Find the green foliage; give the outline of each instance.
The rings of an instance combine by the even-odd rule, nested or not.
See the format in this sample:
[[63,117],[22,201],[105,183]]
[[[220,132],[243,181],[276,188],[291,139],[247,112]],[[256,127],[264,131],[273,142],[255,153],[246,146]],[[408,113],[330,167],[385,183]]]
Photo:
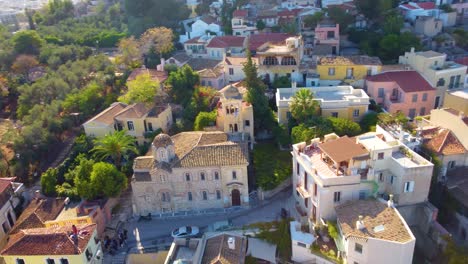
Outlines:
[[260,31],[264,29],[265,29],[266,25],[262,20],[258,20],[256,24],[256,28]]
[[193,71],[191,67],[187,65],[184,65],[176,71],[171,72],[166,82],[170,87],[170,93],[174,101],[175,102],[184,106],[187,106],[190,101],[192,95],[194,91],[195,87],[199,82],[199,77],[198,73]]
[[457,45],[465,49],[468,49],[468,31],[465,30],[461,28],[458,28],[453,31],[453,36],[455,39]]
[[67,95],[62,105],[64,111],[68,113],[79,112],[82,116],[82,118],[86,118],[91,116],[95,113],[100,109],[101,109],[104,102],[104,98],[102,95],[104,91],[104,87],[96,82],[88,84],[80,93],[71,93]]
[[120,168],[122,159],[126,157],[132,153],[137,154],[138,150],[136,149],[135,144],[133,137],[126,134],[124,130],[121,131],[117,131],[112,134],[108,134],[102,138],[94,140],[94,147],[92,151],[94,155],[97,160],[105,160],[110,158],[116,165]]
[[455,12],[456,10],[453,9],[450,4],[441,4],[439,7],[439,9],[447,13]]
[[259,143],[254,146],[253,155],[255,173],[256,183],[258,186],[265,190],[269,190],[273,189],[285,180],[291,175],[292,167],[290,159],[290,153],[287,151],[279,151],[274,145],[266,143]]
[[338,232],[337,228],[336,223],[329,221],[327,221],[328,230],[328,234],[329,234],[331,238],[336,239],[338,238]]
[[402,16],[399,14],[393,14],[386,17],[383,26],[384,33],[388,35],[389,34],[400,34],[400,31],[404,24],[404,20]]
[[303,22],[306,27],[315,28],[319,22],[323,19],[324,15],[324,13],[322,12],[317,12],[312,15],[308,15],[304,17]]
[[217,116],[217,112],[215,111],[211,111],[213,112],[199,112],[199,113],[196,118],[194,124],[194,130],[198,131],[202,131],[205,127],[215,125]]
[[361,133],[361,129],[358,123],[357,123],[345,118],[339,118],[329,117],[328,120],[330,120],[333,128],[333,130],[338,136],[342,136],[346,135],[351,136],[355,136]]
[[48,25],[52,25],[60,21],[74,16],[74,8],[73,4],[71,0],[50,0],[43,13],[41,16],[40,21],[36,21],[36,22],[41,23]]
[[56,191],[55,192],[55,187],[57,183],[57,176],[58,172],[56,168],[49,168],[47,171],[42,174],[41,179],[41,187],[42,193],[46,195],[51,196],[55,195]]
[[119,195],[123,189],[127,188],[127,180],[126,176],[117,169],[114,165],[104,162],[99,162],[94,164],[90,177],[91,189],[94,194],[94,198],[101,197],[115,197]]
[[36,31],[30,30],[24,30],[26,31],[21,31],[15,34],[12,39],[14,49],[17,53],[32,54],[39,54],[41,46],[44,44],[44,41],[39,35]]
[[312,117],[317,115],[319,111],[319,105],[318,101],[314,99],[313,93],[308,89],[303,88],[298,91],[293,95],[290,106],[291,116],[299,122],[304,122]]
[[359,11],[364,14],[365,17],[372,20],[375,19],[382,17],[384,13],[394,7],[395,3],[392,2],[395,0],[356,0],[355,3]]
[[353,23],[354,23],[354,17],[341,8],[337,7],[330,7],[332,8],[328,8],[327,12],[328,16],[340,26],[340,33],[342,33],[346,32],[349,26]]
[[375,127],[378,121],[378,113],[374,112],[368,112],[361,120],[359,124],[360,124],[362,131],[363,132],[367,132],[372,131],[372,128],[376,129],[375,128]]
[[290,219],[284,219],[279,222],[275,224],[276,231],[271,231],[267,229],[262,229],[260,233],[256,237],[273,244],[277,245],[277,248],[280,258],[285,261],[290,259],[292,254],[291,243],[291,236],[289,230],[289,223]]
[[281,32],[295,35],[296,34],[298,33],[298,26],[296,22],[289,22],[291,23],[287,23],[281,24]]
[[281,146],[286,146],[290,144],[291,143],[291,139],[288,133],[288,132],[287,128],[283,125],[282,124],[280,125],[275,125],[273,129],[273,134],[275,138],[275,141]]
[[280,76],[282,77],[275,78],[273,82],[273,88],[284,88],[291,87],[291,81],[288,77],[284,76]]
[[311,140],[317,136],[315,129],[309,127],[304,124],[300,124],[300,125],[293,127],[291,133],[292,143],[294,144]]
[[140,103],[144,103],[148,105],[152,105],[154,103],[154,99],[160,89],[160,85],[158,81],[153,80],[149,74],[142,74],[137,76],[134,80],[127,82],[128,90],[125,94],[119,97],[118,100],[127,104]]
[[451,237],[444,237],[447,242],[447,246],[445,247],[444,256],[448,262],[446,263],[451,264],[461,264],[468,263],[468,250],[467,248],[462,246],[458,246]]
[[403,54],[405,51],[410,50],[413,46],[417,50],[421,49],[421,45],[420,40],[417,36],[409,32],[405,32],[399,35],[393,34],[386,35],[382,38],[379,43],[380,51],[379,49],[379,54],[382,60],[387,61],[396,61],[399,55]]
[[137,36],[143,33],[147,29],[151,27],[158,27],[162,26],[175,29],[181,20],[188,18],[190,12],[186,5],[181,5],[178,1],[172,0],[125,0],[124,8],[128,18],[128,29],[131,34]]

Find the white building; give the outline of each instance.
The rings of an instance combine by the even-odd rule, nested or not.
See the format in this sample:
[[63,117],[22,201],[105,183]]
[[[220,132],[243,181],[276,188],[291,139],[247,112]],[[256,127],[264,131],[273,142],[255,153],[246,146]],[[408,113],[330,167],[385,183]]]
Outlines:
[[185,35],[181,35],[179,41],[184,44],[187,40],[202,36],[207,34],[212,35],[220,36],[224,35],[222,28],[219,22],[214,18],[210,16],[204,16],[196,19],[194,23],[190,25],[192,26],[187,25],[187,27]]
[[321,0],[321,7],[324,8],[330,5],[340,5],[344,3],[350,2],[354,2],[351,0]]

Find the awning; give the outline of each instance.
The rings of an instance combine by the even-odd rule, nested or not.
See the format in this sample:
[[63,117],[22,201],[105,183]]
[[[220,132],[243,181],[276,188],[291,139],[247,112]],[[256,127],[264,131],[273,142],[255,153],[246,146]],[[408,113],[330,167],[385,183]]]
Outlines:
[[250,238],[249,236],[248,240],[248,244],[247,255],[249,255],[255,258],[263,260],[268,261],[271,263],[276,264],[276,245],[271,244],[259,239],[255,238]]

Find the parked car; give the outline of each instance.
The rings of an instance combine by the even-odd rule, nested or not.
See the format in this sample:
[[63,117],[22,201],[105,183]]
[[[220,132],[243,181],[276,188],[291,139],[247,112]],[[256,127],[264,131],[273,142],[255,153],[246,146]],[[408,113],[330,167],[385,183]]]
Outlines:
[[195,236],[199,234],[199,228],[195,226],[182,226],[184,227],[177,228],[172,231],[171,236],[174,238],[186,238]]

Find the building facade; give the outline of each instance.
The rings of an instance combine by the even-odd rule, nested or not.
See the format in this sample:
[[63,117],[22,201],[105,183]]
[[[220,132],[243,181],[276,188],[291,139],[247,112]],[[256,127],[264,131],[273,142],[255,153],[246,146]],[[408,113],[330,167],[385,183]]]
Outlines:
[[277,116],[279,124],[287,124],[291,115],[289,107],[293,97],[299,89],[308,89],[313,93],[314,99],[319,102],[320,108],[321,116],[326,117],[335,117],[346,118],[355,121],[359,121],[368,110],[369,98],[365,92],[361,89],[355,89],[351,86],[312,87],[302,88],[298,88],[294,82],[292,88],[278,88],[276,95],[276,104],[278,108],[278,112]]
[[378,57],[371,57],[363,55],[357,56],[351,56],[323,57],[319,58],[317,65],[317,72],[320,76],[320,80],[343,80],[347,83],[351,84],[357,81],[362,80],[366,77],[372,75],[380,73],[382,68],[382,63]]
[[0,178],[0,222],[2,226],[0,233],[0,246],[3,246],[7,241],[8,234],[10,230],[15,224],[17,220],[17,217],[14,210],[14,206],[13,199],[15,195],[15,191],[12,184],[14,178]]
[[246,144],[236,143],[228,140],[228,135],[223,132],[184,132],[170,137],[164,133],[156,136],[152,144],[150,155],[136,158],[134,162],[134,174],[132,179],[134,214],[141,214],[172,212],[212,208],[220,208],[249,205],[247,164],[249,164],[248,153]]
[[335,55],[339,54],[340,50],[340,41],[339,24],[325,23],[320,23],[316,26],[315,30],[315,34],[314,45],[326,45],[331,47],[331,55]]
[[443,107],[446,108],[451,108],[464,113],[468,115],[468,89],[463,89],[465,90],[460,90],[449,92],[446,93]]

